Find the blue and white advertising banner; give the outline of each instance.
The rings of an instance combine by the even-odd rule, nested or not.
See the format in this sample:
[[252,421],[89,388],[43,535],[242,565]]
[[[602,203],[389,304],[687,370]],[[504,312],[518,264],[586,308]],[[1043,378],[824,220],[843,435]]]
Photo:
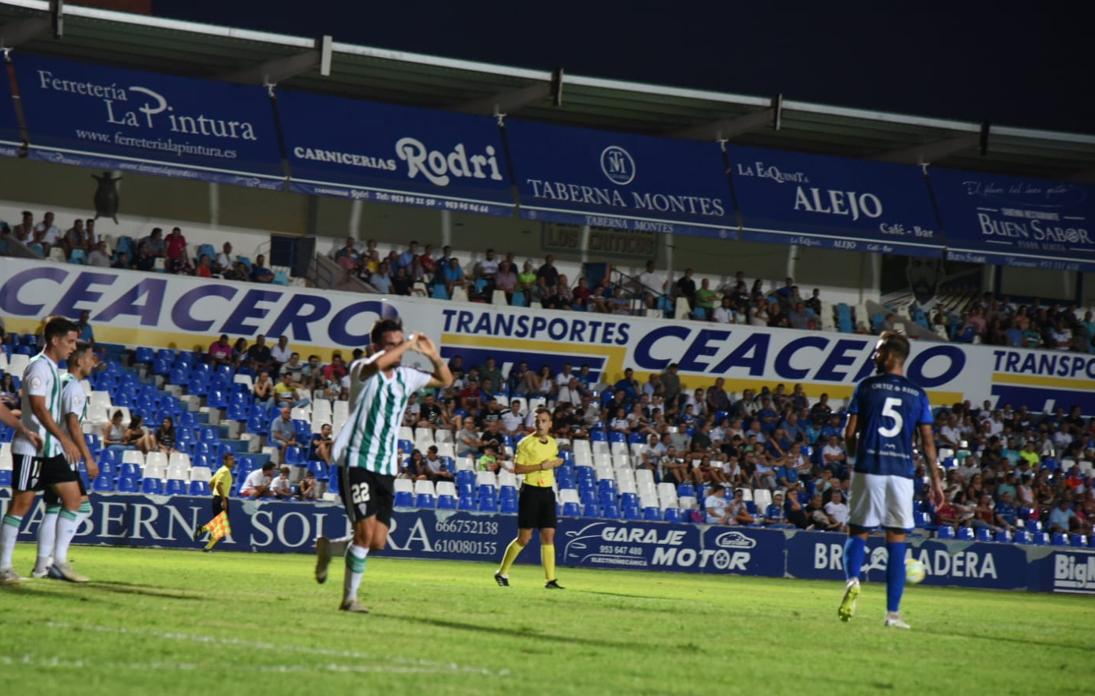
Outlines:
[[[534,371],[546,364],[557,372],[565,364],[587,366],[602,382],[615,383],[629,366],[641,382],[676,361],[685,387],[705,387],[721,376],[730,391],[801,384],[808,396],[846,399],[857,382],[874,372],[872,337],[827,332],[666,320],[654,318],[550,310],[531,313],[521,308],[264,285],[0,257],[0,314],[10,332],[34,333],[46,315],[76,316],[88,309],[98,340],[113,343],[206,350],[214,335],[288,337],[295,350],[329,356],[335,349],[347,353],[363,344],[378,317],[402,317],[407,326],[435,338],[445,358],[458,354],[474,365],[493,355],[504,374],[523,361]],[[1086,416],[1095,415],[1095,355],[1066,352],[915,341],[906,368],[909,378],[926,389],[933,404],[941,406],[966,401],[1021,406],[1039,412],[1078,405]]]
[[500,131],[495,118],[392,105],[284,90],[277,95],[292,175],[292,188],[302,192],[450,210],[503,215],[511,214],[514,207]]
[[[907,547],[905,559],[916,559],[923,563],[927,572],[924,584],[1003,589],[1025,589],[1028,585],[1027,554],[1023,547],[1009,544],[944,541],[912,537]],[[816,532],[796,532],[787,539],[787,574],[797,578],[835,580],[844,580],[843,548],[845,536]],[[867,580],[884,584],[886,569],[889,559],[884,540],[881,536],[871,536],[868,541],[868,550],[862,570]]]
[[8,64],[0,59],[0,156],[18,156],[21,143],[16,114],[15,103],[12,98],[11,85],[9,77]]
[[509,119],[505,126],[524,218],[619,229],[699,235],[725,239],[736,239],[736,224],[722,152],[717,144],[566,127]]
[[744,239],[853,251],[933,257],[941,257],[943,245],[930,197],[920,169],[911,166],[731,145],[729,149],[733,183],[742,219]]
[[[843,581],[843,534],[738,527],[560,518],[555,543],[558,564],[569,567],[633,569],[800,578]],[[1095,594],[1095,551],[1063,548],[913,539],[905,557],[921,560],[928,572],[925,584],[978,588]],[[75,539],[78,544],[197,549],[192,533],[211,518],[208,498],[92,493],[92,514],[81,526]],[[473,561],[496,564],[517,532],[517,516],[434,510],[396,509],[384,556]],[[285,553],[312,553],[317,536],[340,537],[348,535],[351,529],[341,505],[326,503],[236,501],[230,511],[232,534],[217,546],[222,550]],[[882,537],[871,537],[864,572],[867,580],[884,585],[887,554]],[[19,541],[33,543],[45,506],[37,505],[25,519]],[[539,547],[535,536],[519,559],[519,563],[539,564]],[[0,516],[9,503],[6,489],[0,489]],[[308,576],[309,565],[302,564],[302,577]]]
[[930,182],[937,201],[947,241],[947,257],[952,260],[975,263],[991,263],[1023,268],[1090,272],[1095,271],[1095,186],[958,170],[931,169]]
[[57,162],[274,189],[283,187],[284,181],[271,101],[265,88],[177,77],[20,53],[14,58],[30,139],[29,157]]

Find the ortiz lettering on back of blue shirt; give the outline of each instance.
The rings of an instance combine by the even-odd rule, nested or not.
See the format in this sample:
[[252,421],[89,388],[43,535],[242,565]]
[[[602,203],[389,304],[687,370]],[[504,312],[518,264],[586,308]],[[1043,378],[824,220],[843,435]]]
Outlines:
[[913,438],[918,425],[933,423],[930,404],[925,391],[903,376],[883,374],[866,378],[856,386],[848,407],[848,415],[857,415],[857,446],[855,472],[914,478]]

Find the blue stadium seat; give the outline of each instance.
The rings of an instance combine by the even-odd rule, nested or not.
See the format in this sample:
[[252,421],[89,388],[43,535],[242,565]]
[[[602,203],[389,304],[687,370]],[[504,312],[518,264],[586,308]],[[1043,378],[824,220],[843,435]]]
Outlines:
[[413,493],[406,491],[400,491],[395,494],[394,503],[395,507],[409,508],[414,506],[414,497]]
[[1036,545],[1048,545],[1050,541],[1049,536],[1046,532],[1036,532],[1032,534],[1033,542]]
[[1080,534],[1071,534],[1069,538],[1070,546],[1077,548],[1085,548],[1088,544],[1088,540],[1086,535]]
[[12,481],[13,471],[10,469],[4,469],[0,471],[0,487],[11,487]]
[[1051,536],[1050,541],[1051,545],[1056,546],[1065,546],[1070,545],[1065,534],[1061,532],[1053,532]]
[[579,517],[581,513],[581,508],[579,504],[574,502],[568,502],[563,504],[562,509],[562,515],[566,517]]
[[600,517],[606,519],[612,519],[616,520],[621,519],[620,509],[614,505],[606,505],[601,507],[601,512]]
[[208,496],[211,492],[210,487],[208,482],[200,481],[193,481],[189,483],[189,495],[194,496]]
[[975,536],[977,541],[982,542],[988,542],[992,541],[992,535],[991,531],[987,528],[982,527],[977,529]]
[[994,537],[994,541],[1001,543],[1007,543],[1012,540],[1010,535],[1007,530],[1002,529],[997,531]]
[[681,511],[677,508],[671,507],[664,510],[664,519],[666,522],[679,523],[681,522]]
[[457,501],[455,497],[451,495],[439,495],[437,501],[437,509],[453,510],[457,509]]
[[497,512],[497,501],[492,497],[479,497],[476,508],[480,512],[487,512],[492,513]]
[[1024,526],[1026,530],[1032,533],[1037,533],[1042,531],[1042,523],[1037,520],[1029,520],[1029,519],[1024,522]]
[[642,515],[642,519],[648,521],[657,521],[661,520],[661,513],[659,508],[652,506],[643,508]]
[[957,539],[962,540],[974,540],[974,533],[972,529],[968,527],[960,527],[957,531]]
[[583,502],[582,507],[582,516],[589,518],[596,518],[600,516],[600,512],[595,502]]
[[160,479],[154,478],[142,478],[141,492],[146,495],[153,494],[162,495],[164,492],[163,487],[163,483]]
[[476,508],[476,502],[473,496],[469,495],[462,495],[458,499],[458,509],[462,511],[474,511]]
[[1013,538],[1013,542],[1017,544],[1032,544],[1033,540],[1030,532],[1020,529],[1015,532]]
[[600,429],[594,429],[590,431],[590,440],[593,442],[603,442],[607,441],[606,435],[604,431]]
[[955,533],[954,528],[947,525],[944,525],[939,527],[936,531],[936,537],[940,539],[955,539]]
[[175,496],[188,495],[188,484],[186,481],[178,479],[168,479],[165,489],[165,495]]
[[517,514],[518,508],[517,500],[514,498],[508,498],[504,497],[500,499],[500,512],[504,514]]
[[409,455],[413,452],[414,448],[414,443],[408,440],[398,440],[398,445],[397,445],[399,452],[405,455]]
[[298,467],[305,466],[306,460],[301,447],[294,446],[290,446],[285,449],[284,463],[290,466]]
[[696,497],[696,492],[695,487],[691,484],[687,483],[683,483],[678,486],[677,493],[678,497]]
[[637,507],[631,507],[625,506],[622,508],[623,518],[625,520],[641,520],[641,513]]
[[117,492],[126,493],[137,493],[139,490],[138,479],[132,476],[127,476],[123,475],[118,479],[117,488],[116,487]]

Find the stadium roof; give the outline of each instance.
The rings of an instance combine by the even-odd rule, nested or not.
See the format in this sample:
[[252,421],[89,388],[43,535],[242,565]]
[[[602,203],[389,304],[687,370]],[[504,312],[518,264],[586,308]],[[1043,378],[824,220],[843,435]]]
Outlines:
[[53,38],[48,3],[43,0],[0,0],[0,46],[167,73],[261,83],[267,78],[290,87],[379,101],[485,113],[500,112],[546,121],[656,135],[710,139],[721,137],[743,144],[910,163],[929,162],[943,166],[1095,182],[1095,135],[1054,132],[877,112],[797,101],[776,96],[757,97],[564,74],[560,106],[554,105],[551,72],[387,50],[312,37],[290,36],[69,5],[63,8],[63,37]]

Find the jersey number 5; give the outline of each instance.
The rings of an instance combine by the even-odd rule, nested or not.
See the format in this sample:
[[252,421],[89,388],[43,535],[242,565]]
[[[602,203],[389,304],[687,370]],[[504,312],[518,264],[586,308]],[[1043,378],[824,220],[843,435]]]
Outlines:
[[358,504],[367,503],[370,499],[370,488],[368,483],[359,483],[351,486],[351,497],[352,503],[356,505]]
[[903,428],[903,418],[901,413],[895,409],[902,404],[901,400],[897,398],[886,398],[882,410],[882,416],[893,419],[893,425],[890,427],[878,427],[878,433],[885,437],[895,437]]

